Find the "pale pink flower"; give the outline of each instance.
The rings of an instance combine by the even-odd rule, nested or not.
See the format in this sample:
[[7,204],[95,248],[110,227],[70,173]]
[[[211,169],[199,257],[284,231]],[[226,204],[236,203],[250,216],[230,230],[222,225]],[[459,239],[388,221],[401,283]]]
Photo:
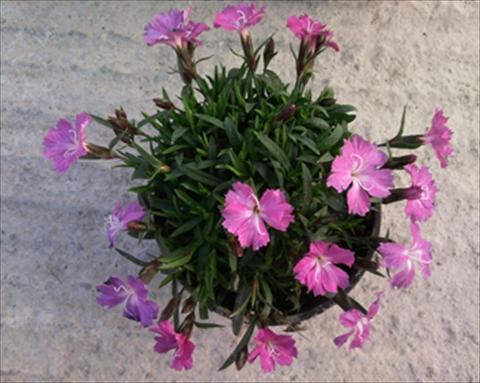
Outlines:
[[342,150],[342,154],[336,157],[332,164],[332,169],[327,181],[327,185],[335,188],[338,192],[342,192],[352,185],[347,194],[348,210],[350,214],[356,214],[363,216],[368,212],[371,204],[370,197],[386,197],[390,195],[389,189],[393,186],[393,172],[389,169],[381,169],[388,159],[387,155],[378,149],[377,146],[363,139],[359,135],[354,135],[349,139],[344,140],[344,144]]
[[349,337],[353,335],[353,339],[350,345],[350,349],[362,347],[365,341],[369,340],[371,323],[378,311],[380,306],[380,300],[382,296],[381,292],[377,293],[377,298],[370,307],[366,315],[356,309],[351,309],[341,314],[339,320],[343,326],[351,329],[350,331],[335,338],[334,342],[337,347],[341,347],[348,339]]
[[309,291],[313,292],[314,296],[325,295],[327,292],[336,293],[339,287],[343,289],[347,287],[349,282],[349,277],[347,273],[335,265],[340,263],[351,267],[354,261],[354,252],[342,248],[336,245],[320,241],[314,241],[310,246],[309,251],[297,264],[294,269],[296,279],[302,284],[307,286]]
[[430,252],[430,243],[420,237],[420,231],[419,226],[415,223],[411,223],[410,228],[413,239],[413,243],[409,247],[396,243],[382,243],[377,250],[382,257],[381,265],[387,268],[398,272],[391,278],[390,283],[392,287],[399,288],[407,288],[412,282],[415,275],[415,266],[419,267],[424,278],[428,278],[431,274],[429,266],[432,260]]
[[199,46],[201,43],[197,38],[200,34],[209,29],[207,25],[203,23],[196,23],[192,21],[187,21],[191,9],[189,8],[184,10],[172,9],[166,14],[162,13],[157,14],[148,24],[145,28],[145,42],[150,46],[159,43],[166,44],[176,49],[181,49],[188,43],[192,43]]
[[140,322],[143,327],[149,326],[158,314],[158,306],[156,302],[148,299],[148,286],[141,280],[133,276],[128,276],[126,284],[119,278],[111,276],[104,284],[97,286],[97,290],[100,294],[97,298],[97,303],[109,309],[121,304],[123,307],[123,316],[127,318]]
[[150,329],[150,331],[154,332],[160,335],[160,336],[155,337],[156,343],[154,347],[154,351],[160,353],[166,353],[171,350],[175,350],[170,364],[170,366],[180,372],[182,369],[189,370],[191,369],[193,365],[192,356],[195,346],[184,334],[175,332],[173,325],[167,320],[165,320],[160,322],[155,326]]
[[237,5],[229,5],[219,12],[216,15],[213,26],[216,28],[220,27],[229,31],[236,30],[243,34],[250,27],[255,25],[261,21],[264,15],[265,7],[257,8],[254,4],[241,3]]
[[405,210],[406,215],[413,221],[425,221],[432,216],[435,208],[435,198],[437,190],[431,174],[426,166],[421,166],[419,169],[415,164],[405,165],[404,169],[410,174],[412,184],[411,188],[419,188],[421,191],[417,198],[413,199],[408,198]]
[[453,149],[450,143],[453,133],[447,126],[448,117],[444,116],[442,108],[436,108],[435,113],[432,119],[431,127],[424,137],[425,141],[430,144],[433,148],[437,157],[439,160],[442,168],[445,168],[448,164],[447,157],[448,157],[453,155]]
[[44,149],[43,156],[51,161],[54,169],[59,174],[64,174],[72,165],[76,161],[81,157],[87,154],[85,129],[87,125],[91,123],[92,119],[87,113],[81,113],[76,116],[76,123],[74,128],[66,119],[58,120],[56,127],[49,130],[43,141]]
[[286,200],[284,193],[278,189],[267,189],[259,200],[250,186],[244,183],[236,182],[231,190],[227,193],[225,200],[225,206],[222,212],[224,220],[222,224],[225,229],[237,236],[241,246],[244,248],[252,246],[255,251],[261,247],[267,245],[270,239],[269,234],[265,226],[264,221],[272,227],[280,231],[286,231],[290,223],[294,222],[294,216],[292,215],[293,207]]
[[254,340],[255,346],[248,356],[248,362],[253,363],[257,357],[260,357],[260,366],[264,372],[272,372],[275,368],[277,362],[280,365],[292,365],[293,359],[297,357],[298,353],[293,337],[285,335],[278,335],[267,327],[259,330]]
[[306,14],[299,17],[293,16],[289,16],[287,20],[287,27],[300,39],[306,42],[306,44],[310,46],[312,50],[315,50],[316,39],[320,36],[324,36],[326,46],[331,48],[338,52],[340,49],[337,43],[332,40],[333,36],[333,32],[326,29],[326,25],[317,20],[311,18]]
[[128,204],[123,210],[120,201],[118,201],[115,206],[114,211],[106,219],[107,236],[110,243],[110,247],[114,246],[116,237],[120,231],[124,231],[128,230],[128,224],[133,221],[142,221],[145,216],[145,211],[142,206],[135,202]]

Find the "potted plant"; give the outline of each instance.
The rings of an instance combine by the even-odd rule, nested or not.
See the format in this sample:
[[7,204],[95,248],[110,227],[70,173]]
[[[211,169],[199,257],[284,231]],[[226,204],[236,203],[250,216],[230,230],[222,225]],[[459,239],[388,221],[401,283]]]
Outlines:
[[[228,6],[217,14],[213,26],[239,34],[242,52],[231,51],[242,58],[241,66],[234,68],[216,66],[204,76],[197,72],[196,50],[201,43],[198,37],[210,27],[189,20],[190,10],[173,10],[156,15],[144,30],[147,45],[164,44],[173,48],[178,60],[177,71],[184,84],[176,101],[164,90],[154,101],[159,110],[137,122],[129,119],[122,107],[107,119],[86,113],[78,114],[74,125],[62,118],[44,139],[44,154],[61,175],[78,159],[107,159],[132,170],[132,179],[140,180],[141,185],[130,188],[139,201],[123,206],[119,201],[106,222],[109,246],[140,267],[138,276],[112,277],[98,287],[98,303],[108,308],[123,305],[123,315],[156,333],[154,350],[162,354],[174,349],[171,366],[178,370],[192,368],[194,330],[219,326],[206,321],[211,310],[231,319],[233,335],[240,336],[237,345],[220,369],[235,363],[238,369],[258,359],[263,370],[272,371],[276,364],[289,365],[299,355],[293,338],[278,331],[294,332],[300,329],[300,322],[337,303],[344,311],[339,322],[349,330],[333,340],[340,347],[350,338],[350,348],[361,347],[369,336],[371,321],[380,308],[381,292],[367,309],[347,294],[366,271],[388,279],[394,288],[407,288],[417,272],[428,278],[431,264],[430,243],[421,237],[419,224],[432,216],[435,206],[436,187],[427,166],[416,164],[416,155],[393,156],[393,149],[416,149],[423,145],[431,145],[444,168],[452,151],[450,144],[452,134],[441,109],[437,109],[427,133],[415,135],[404,135],[406,111],[404,107],[399,131],[394,137],[377,145],[351,132],[349,125],[355,118],[354,107],[337,102],[332,89],[326,88],[319,92],[308,87],[317,57],[324,51],[340,51],[331,30],[308,15],[288,17],[287,26],[299,40],[299,50],[294,52],[296,80],[292,86],[286,83],[268,66],[276,54],[273,35],[256,45],[249,30],[263,18],[265,9],[244,3]],[[413,237],[411,245],[396,244],[389,236],[380,236],[381,204],[403,202]],[[158,254],[139,257],[117,247],[116,239],[121,232],[127,232],[140,240],[154,240],[158,245]],[[107,147],[87,142],[86,128],[92,121],[111,129],[114,137]],[[160,273],[164,275],[159,287],[171,286],[172,299],[162,307],[148,297],[148,287]],[[406,171],[412,180],[408,187],[395,187],[393,171]]]

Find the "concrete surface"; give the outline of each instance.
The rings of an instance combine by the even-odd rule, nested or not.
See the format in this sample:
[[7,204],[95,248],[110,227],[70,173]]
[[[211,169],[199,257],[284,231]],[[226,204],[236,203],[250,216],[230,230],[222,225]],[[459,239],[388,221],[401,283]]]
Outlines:
[[[317,64],[316,91],[328,83],[334,87],[340,100],[358,106],[359,114],[352,128],[378,141],[393,135],[399,123],[402,106],[409,103],[407,132],[421,133],[429,123],[435,105],[444,107],[454,133],[453,143],[457,153],[446,170],[441,170],[430,149],[419,150],[419,157],[431,167],[440,190],[436,215],[422,227],[423,234],[433,242],[433,275],[427,282],[418,278],[409,290],[397,292],[389,289],[385,281],[368,275],[354,292],[354,297],[368,305],[379,288],[386,292],[384,303],[374,325],[372,341],[361,351],[336,350],[331,339],[344,330],[336,321],[340,310],[336,307],[308,322],[309,332],[295,336],[301,353],[292,368],[280,368],[272,375],[262,375],[258,366],[248,366],[238,374],[233,368],[221,373],[214,372],[235,343],[228,329],[195,333],[194,370],[179,374],[167,367],[168,357],[152,353],[153,337],[132,322],[121,318],[118,310],[107,311],[95,304],[95,285],[109,275],[133,273],[137,269],[109,250],[103,230],[103,217],[110,212],[117,197],[128,201],[129,172],[121,169],[111,170],[108,163],[86,162],[78,164],[65,176],[57,178],[41,155],[41,139],[59,117],[73,118],[76,112],[85,111],[105,115],[121,104],[131,116],[139,118],[141,110],[154,111],[152,101],[163,85],[173,93],[178,89],[179,78],[167,75],[168,67],[174,65],[174,54],[166,47],[147,48],[142,39],[143,27],[156,11],[167,10],[174,2],[21,2],[1,2],[1,371],[2,381],[131,381],[479,381],[479,11],[479,2],[268,2],[266,19],[254,32],[257,39],[277,30],[276,41],[281,53],[272,64],[284,76],[293,79],[293,61],[287,46],[298,43],[284,26],[287,15],[308,12],[331,25],[342,48],[341,54],[325,53]],[[229,66],[239,61],[228,52],[229,45],[239,49],[236,34],[215,30],[204,35],[205,44],[197,53],[206,56],[214,53]],[[409,239],[408,226],[400,205],[385,208],[385,225],[401,242]],[[223,6],[219,3],[192,2],[194,19],[212,22],[214,12]],[[108,132],[99,126],[91,126],[87,132],[94,142],[107,143]],[[156,298],[165,304],[168,292],[158,292]],[[135,249],[135,242],[125,240],[125,248]],[[211,64],[203,62],[201,71]]]

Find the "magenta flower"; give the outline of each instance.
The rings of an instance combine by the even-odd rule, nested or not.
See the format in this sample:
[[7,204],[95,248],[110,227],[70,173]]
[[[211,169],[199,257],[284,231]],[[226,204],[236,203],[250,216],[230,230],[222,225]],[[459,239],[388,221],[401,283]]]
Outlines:
[[150,331],[160,334],[160,336],[155,337],[156,343],[154,347],[154,351],[160,353],[165,353],[171,350],[175,350],[171,362],[170,366],[179,372],[183,369],[187,370],[191,369],[193,365],[192,358],[192,354],[196,346],[184,335],[180,333],[176,333],[172,324],[167,320],[165,320],[160,322],[155,326],[150,329]]
[[148,24],[145,28],[145,42],[150,46],[159,43],[166,44],[176,49],[181,49],[188,43],[192,43],[199,46],[201,43],[197,38],[200,34],[209,29],[207,25],[203,23],[196,23],[192,21],[187,22],[187,19],[191,10],[190,8],[184,10],[172,9],[166,14],[162,13],[157,14]]
[[354,261],[354,253],[348,250],[339,247],[339,246],[320,241],[314,241],[310,246],[309,251],[297,264],[294,269],[296,279],[302,284],[307,286],[309,291],[312,291],[315,296],[326,294],[328,292],[336,293],[339,287],[343,289],[347,287],[349,282],[349,277],[347,273],[335,265],[340,263],[351,267]]
[[135,221],[142,221],[145,216],[145,211],[143,207],[137,203],[132,203],[128,204],[126,208],[123,210],[119,201],[115,204],[115,208],[111,215],[106,218],[107,236],[110,243],[110,247],[114,246],[116,237],[120,231],[128,230],[128,223]]
[[365,315],[356,309],[351,309],[341,314],[339,319],[341,324],[346,327],[351,329],[350,331],[335,338],[334,342],[337,347],[341,347],[348,339],[353,334],[353,339],[350,345],[350,349],[362,347],[364,343],[369,339],[371,323],[379,309],[382,292],[377,293],[377,298],[370,307],[366,315]]
[[275,368],[276,362],[280,365],[291,365],[293,361],[293,358],[296,358],[298,354],[297,348],[295,346],[295,341],[291,336],[283,335],[278,335],[268,328],[264,328],[259,330],[255,338],[254,337],[255,348],[248,354],[248,362],[252,364],[259,355],[261,368],[265,372],[272,372]]
[[323,24],[319,21],[311,18],[306,14],[299,17],[293,16],[289,16],[287,20],[287,26],[296,36],[310,46],[312,51],[314,51],[316,47],[316,41],[319,36],[325,36],[325,45],[333,49],[338,52],[340,49],[337,43],[332,40],[333,36],[333,32],[326,29],[326,24]]
[[381,262],[383,266],[392,270],[400,270],[391,278],[390,283],[392,287],[399,288],[407,288],[412,282],[415,275],[415,264],[419,267],[424,278],[428,278],[431,274],[429,266],[432,260],[430,252],[430,243],[420,237],[420,231],[419,226],[415,223],[411,223],[410,227],[413,240],[412,246],[407,247],[397,243],[382,243],[377,250],[383,258]]
[[110,277],[104,284],[96,286],[101,295],[97,297],[97,303],[109,309],[122,304],[123,306],[123,316],[127,318],[140,322],[143,327],[149,326],[158,314],[158,306],[156,302],[148,299],[148,286],[141,280],[132,276],[127,276],[127,283],[116,277]]
[[412,183],[412,187],[409,189],[419,188],[421,191],[417,198],[413,199],[407,199],[407,202],[405,210],[406,215],[414,222],[417,221],[425,221],[432,216],[435,208],[435,198],[437,190],[431,174],[426,166],[418,168],[415,164],[405,165],[404,169],[409,173]]
[[44,149],[43,156],[51,161],[54,169],[59,175],[64,173],[71,167],[74,162],[87,153],[86,146],[86,138],[85,129],[87,125],[91,123],[91,117],[85,113],[81,113],[76,116],[76,123],[74,127],[65,119],[58,120],[56,127],[49,130],[43,141]]
[[259,201],[253,190],[249,185],[240,182],[236,182],[231,190],[227,193],[225,201],[225,206],[222,213],[224,220],[222,224],[225,229],[237,236],[241,246],[244,248],[252,246],[255,251],[261,247],[267,245],[270,239],[269,234],[265,226],[264,221],[274,228],[280,231],[286,231],[290,223],[294,222],[294,216],[292,215],[293,207],[286,200],[284,193],[278,189],[267,189]]
[[223,11],[217,13],[213,25],[216,28],[223,28],[230,31],[236,30],[243,34],[247,31],[248,27],[254,26],[262,20],[265,10],[265,6],[257,10],[255,4],[241,3],[237,5],[230,5],[224,8]]
[[424,140],[432,146],[434,150],[436,155],[440,162],[442,168],[445,168],[448,164],[447,157],[452,156],[453,154],[453,149],[450,143],[453,133],[447,126],[448,117],[444,116],[442,108],[436,108],[435,113],[432,119],[431,127],[424,137]]
[[363,217],[369,210],[371,201],[369,197],[386,197],[391,194],[389,190],[393,185],[393,174],[391,170],[380,168],[386,163],[388,159],[387,155],[378,149],[377,146],[363,139],[357,135],[353,135],[350,139],[345,140],[342,150],[342,154],[336,157],[332,164],[332,171],[327,180],[327,185],[335,188],[338,192],[342,192],[352,185],[347,194],[348,210],[350,214],[357,214]]

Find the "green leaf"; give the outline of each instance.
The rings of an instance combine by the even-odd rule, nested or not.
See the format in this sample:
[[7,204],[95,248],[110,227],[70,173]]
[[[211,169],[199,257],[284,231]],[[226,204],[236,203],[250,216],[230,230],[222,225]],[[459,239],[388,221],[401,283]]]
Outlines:
[[230,117],[226,117],[224,122],[224,126],[225,132],[230,143],[236,151],[240,148],[241,142],[241,138],[239,133],[231,118]]
[[214,117],[204,114],[195,114],[195,116],[201,120],[202,120],[209,123],[209,124],[213,125],[222,129],[224,128],[224,125],[222,121]]
[[115,247],[115,250],[121,255],[131,262],[140,266],[144,267],[148,265],[150,263],[141,260],[133,256],[125,251]]
[[190,164],[186,164],[178,167],[178,171],[179,170],[188,177],[195,180],[211,186],[216,186],[222,182],[217,178],[194,167]]
[[406,118],[406,115],[407,105],[405,105],[403,109],[400,126],[399,130],[394,138],[395,139],[401,137],[403,134]]
[[250,300],[251,294],[251,287],[247,284],[243,284],[240,288],[235,298],[234,311],[230,316],[232,319],[232,329],[234,334],[238,335],[240,332],[244,317],[247,306]]
[[201,222],[205,219],[200,217],[199,218],[195,218],[190,221],[187,222],[177,228],[170,236],[172,238],[176,237],[184,233],[189,231],[199,224]]
[[294,137],[297,139],[312,151],[317,155],[320,155],[320,152],[313,140],[307,137],[297,135],[297,136]]
[[309,127],[311,127],[323,130],[327,130],[330,129],[330,124],[329,126],[328,122],[321,118],[317,117],[313,117],[304,123]]
[[218,371],[224,370],[225,369],[235,362],[236,358],[238,354],[249,342],[253,334],[256,322],[255,318],[252,318],[247,330],[235,349],[232,353],[225,361],[219,369]]
[[312,176],[307,166],[303,163],[302,164],[302,177],[303,181],[304,197],[304,203],[306,206],[310,204],[312,196]]
[[184,135],[184,133],[188,131],[189,129],[185,127],[180,127],[175,129],[171,137],[171,143],[174,144],[178,139]]
[[[169,270],[178,268],[184,265],[190,261],[192,257],[193,252],[184,256],[178,257],[174,260],[164,264],[159,267],[160,270]],[[165,258],[161,256],[160,261],[165,262]]]
[[261,132],[254,132],[257,138],[262,144],[270,153],[271,155],[281,163],[284,168],[289,169],[291,168],[290,162],[285,154],[281,148],[272,140]]
[[201,329],[219,328],[225,327],[224,325],[216,324],[217,323],[199,322],[195,321],[194,324],[197,327]]
[[319,147],[323,150],[327,150],[331,148],[336,144],[343,138],[345,131],[346,127],[342,124],[338,124],[333,130],[325,139],[320,142]]

